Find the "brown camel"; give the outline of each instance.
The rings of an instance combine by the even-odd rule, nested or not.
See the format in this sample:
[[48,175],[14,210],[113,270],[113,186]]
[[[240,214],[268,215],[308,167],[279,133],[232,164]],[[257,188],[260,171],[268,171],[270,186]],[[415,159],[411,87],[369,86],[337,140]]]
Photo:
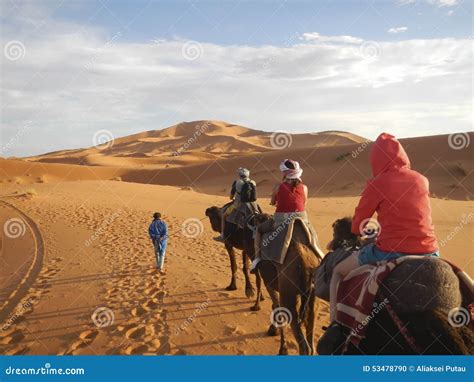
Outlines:
[[[230,283],[226,288],[226,290],[232,291],[237,289],[236,279],[237,265],[235,253],[234,249],[242,250],[242,258],[243,266],[242,270],[245,278],[245,292],[247,297],[250,298],[254,296],[255,292],[250,280],[249,267],[249,260],[253,260],[254,249],[253,232],[247,227],[243,229],[234,224],[226,222],[224,230],[224,235],[225,239],[224,244],[230,260],[231,274],[231,279]],[[213,206],[206,209],[205,214],[209,218],[212,229],[216,232],[220,232],[222,215],[219,207]],[[257,294],[255,303],[251,310],[256,311],[260,310],[260,302],[263,298],[261,290],[261,278],[258,272],[256,278]]]
[[[314,354],[314,324],[315,300],[312,283],[312,277],[314,270],[319,264],[321,259],[311,248],[301,222],[297,221],[293,231],[293,236],[283,265],[277,264],[270,261],[262,260],[259,264],[256,275],[257,287],[257,299],[251,310],[259,310],[262,297],[261,288],[261,277],[272,300],[272,312],[271,323],[266,334],[273,336],[280,332],[280,344],[279,355],[289,354],[286,339],[286,326],[290,325],[297,341],[300,354],[305,355]],[[236,289],[235,277],[237,269],[234,248],[241,249],[243,253],[243,270],[246,281],[246,292],[252,290],[247,296],[253,295],[253,289],[249,279],[248,266],[248,259],[253,260],[255,252],[254,248],[253,231],[249,228],[241,229],[234,225],[226,223],[224,232],[226,248],[230,258],[232,274],[231,283],[226,289],[231,291]],[[209,218],[214,231],[220,232],[221,222],[221,213],[218,207],[213,206],[206,210],[206,214]],[[249,224],[254,226],[267,220],[272,217],[267,214],[256,214],[249,219]],[[301,325],[305,326],[306,337],[303,331]]]
[[[280,329],[280,344],[279,355],[288,355],[288,350],[285,336],[286,326],[290,325],[298,345],[300,355],[313,355],[315,350],[314,340],[315,299],[312,280],[314,271],[321,261],[319,255],[312,249],[301,221],[297,220],[294,224],[293,234],[284,263],[278,264],[263,260],[259,263],[258,269],[271,296],[273,303],[273,308],[271,320],[272,324],[267,333],[274,334],[276,326]],[[254,216],[254,224],[260,224],[271,217],[265,214],[260,214]],[[279,296],[278,300],[273,296]],[[303,333],[303,325],[305,329]]]
[[[345,339],[349,334],[349,329],[344,328],[344,333],[335,341],[333,354],[383,354],[390,355],[413,354],[455,354],[468,355],[474,353],[474,334],[468,325],[452,325],[449,321],[449,303],[456,300],[454,306],[464,306],[467,312],[467,305],[473,302],[472,295],[468,294],[461,296],[460,291],[456,289],[458,281],[450,266],[436,258],[422,258],[410,260],[398,266],[384,281],[377,297],[378,303],[386,297],[402,324],[407,335],[403,335],[386,308],[377,313],[368,325],[365,337],[357,347],[350,343],[347,349],[344,345]],[[333,225],[334,237],[329,246],[333,251],[341,246],[346,247],[358,242],[359,237],[351,233],[351,218],[338,219]],[[420,297],[424,293],[432,293],[426,296],[427,304],[423,303],[424,309],[420,311],[410,311],[412,296]],[[425,285],[430,285],[432,290],[427,292]],[[318,350],[323,348],[318,343]]]

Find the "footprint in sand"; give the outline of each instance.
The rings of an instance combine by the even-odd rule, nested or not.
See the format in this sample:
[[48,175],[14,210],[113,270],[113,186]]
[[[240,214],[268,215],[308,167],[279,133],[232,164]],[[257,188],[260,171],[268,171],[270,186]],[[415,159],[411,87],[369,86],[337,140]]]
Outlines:
[[28,351],[28,347],[24,345],[20,345],[6,351],[2,354],[9,356],[16,355],[20,355],[24,354]]
[[122,352],[125,354],[129,355],[140,354],[149,353],[150,350],[149,350],[148,346],[147,346],[143,344],[132,344],[134,345],[130,345]]
[[150,300],[149,300],[143,304],[142,305],[143,308],[148,311],[153,310],[154,310],[159,307],[160,303],[158,299],[152,299]]
[[158,287],[154,286],[152,287],[148,287],[150,288],[145,289],[145,291],[144,291],[146,294],[151,296],[160,291],[160,289]]
[[126,337],[130,339],[136,339],[143,336],[145,334],[146,330],[146,328],[144,327],[135,327],[130,329],[125,333],[125,335]]
[[86,346],[92,342],[96,337],[98,335],[98,331],[96,330],[87,330],[82,332],[81,332],[79,336],[79,339],[74,342],[70,347],[71,351],[74,351],[81,348]]
[[15,344],[22,340],[24,337],[23,332],[19,330],[15,330],[7,335],[7,336],[0,338],[0,344],[4,345]]
[[133,308],[131,311],[132,316],[137,317],[139,317],[147,313],[147,310],[142,307],[143,306],[140,306]]

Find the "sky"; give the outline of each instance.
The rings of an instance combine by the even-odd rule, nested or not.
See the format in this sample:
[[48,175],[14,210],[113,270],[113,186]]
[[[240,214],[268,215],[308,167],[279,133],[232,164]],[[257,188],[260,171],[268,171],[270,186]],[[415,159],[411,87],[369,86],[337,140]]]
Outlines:
[[473,1],[467,0],[215,1],[91,0],[0,0],[0,40],[2,48],[0,83],[1,108],[0,155],[5,157],[34,155],[61,149],[93,146],[96,134],[103,130],[115,138],[148,130],[161,129],[180,122],[207,119],[221,120],[261,130],[293,133],[344,130],[372,139],[383,131],[402,137],[442,134],[472,130],[473,90]]

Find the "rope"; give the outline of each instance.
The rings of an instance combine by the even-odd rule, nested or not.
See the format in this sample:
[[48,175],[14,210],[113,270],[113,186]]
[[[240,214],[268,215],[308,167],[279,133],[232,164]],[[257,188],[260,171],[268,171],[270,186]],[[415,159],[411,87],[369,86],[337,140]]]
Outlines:
[[406,327],[401,320],[390,304],[387,304],[386,307],[387,311],[397,327],[407,343],[414,352],[419,355],[423,353],[422,352],[421,350],[417,345],[415,339],[411,336]]

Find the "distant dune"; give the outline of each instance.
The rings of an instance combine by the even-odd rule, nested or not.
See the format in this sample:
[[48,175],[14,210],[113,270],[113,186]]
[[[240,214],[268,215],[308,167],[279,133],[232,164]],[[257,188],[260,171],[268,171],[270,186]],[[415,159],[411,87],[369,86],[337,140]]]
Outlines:
[[[222,195],[227,193],[238,167],[243,166],[248,167],[259,186],[259,193],[263,196],[268,194],[273,184],[279,180],[278,164],[287,157],[299,160],[304,170],[304,181],[309,185],[311,196],[351,196],[358,195],[371,174],[368,158],[370,141],[350,133],[338,131],[289,135],[265,132],[217,121],[197,121],[181,123],[162,130],[149,131],[116,139],[110,147],[102,148],[98,147],[59,151],[25,159],[0,160],[0,182],[24,184],[62,180],[82,180],[111,179],[137,183],[166,185],[192,188],[205,193]],[[472,162],[473,154],[472,145],[460,150],[451,149],[447,135],[401,139],[412,161],[412,167],[422,173],[430,180],[432,195],[440,198],[470,200],[474,189]],[[469,133],[470,139],[474,141],[474,133]]]
[[[94,147],[82,149],[58,151],[28,158],[28,160],[49,163],[56,163],[77,164],[91,166],[115,166],[135,168],[145,166],[151,166],[155,168],[162,168],[166,166],[183,166],[206,160],[212,161],[217,159],[237,157],[272,151],[288,143],[286,134],[278,134],[250,129],[245,127],[220,121],[197,121],[193,122],[185,122],[160,130],[153,130],[116,139],[110,147]],[[323,133],[305,134],[291,134],[291,148],[313,147],[339,145],[366,141],[361,137],[349,133],[328,131]]]

